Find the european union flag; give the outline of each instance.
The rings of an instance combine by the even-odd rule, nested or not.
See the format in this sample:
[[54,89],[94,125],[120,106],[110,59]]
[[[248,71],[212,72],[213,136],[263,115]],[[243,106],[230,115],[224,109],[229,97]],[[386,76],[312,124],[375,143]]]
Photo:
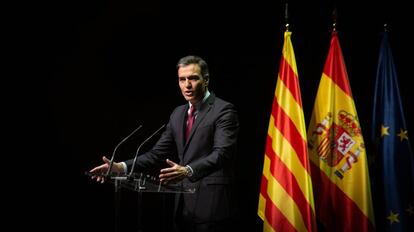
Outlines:
[[414,231],[414,159],[413,154],[409,140],[398,84],[397,77],[390,45],[388,39],[388,33],[384,31],[379,57],[375,89],[372,128],[372,137],[375,147],[374,153],[376,163],[380,165],[379,171],[376,177],[378,181],[377,192],[380,196],[380,205],[376,205],[382,214],[376,215],[378,230],[395,231]]

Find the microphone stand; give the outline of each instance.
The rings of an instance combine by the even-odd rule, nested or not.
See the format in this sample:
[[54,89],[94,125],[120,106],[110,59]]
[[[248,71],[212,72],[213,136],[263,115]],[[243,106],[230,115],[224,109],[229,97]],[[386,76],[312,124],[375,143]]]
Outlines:
[[[159,128],[145,140],[140,144],[136,151],[134,159],[132,165],[130,173],[126,176],[129,180],[133,179],[134,167],[135,169],[136,162],[139,155],[139,152],[142,146],[154,136],[162,129],[165,127],[165,124],[164,124]],[[142,208],[140,204],[141,204],[142,200],[142,193],[140,190],[138,193],[138,200],[137,198],[138,204],[138,209],[137,213],[138,221],[137,219],[138,227],[138,232],[142,232]],[[141,175],[139,180],[139,186],[141,183],[142,173]]]
[[114,160],[115,154],[119,146],[122,144],[137,131],[141,128],[142,128],[142,125],[141,125],[138,127],[133,131],[126,137],[120,142],[118,143],[113,152],[112,155],[107,172],[105,175],[107,178],[110,175],[112,168]]
[[128,176],[130,178],[132,177],[136,163],[139,153],[140,150],[142,146],[154,136],[162,129],[165,127],[165,124],[164,124],[159,128],[145,140],[141,143],[136,152],[132,165],[131,170]]
[[117,145],[114,149],[112,155],[109,165],[108,170],[104,177],[105,178],[113,179],[114,181],[114,213],[115,221],[114,225],[115,227],[115,232],[119,232],[120,230],[120,196],[121,198],[120,189],[120,183],[123,178],[118,176],[111,176],[111,172],[113,165],[115,155],[118,148],[121,145],[137,131],[142,128],[142,125],[140,125],[120,142]]

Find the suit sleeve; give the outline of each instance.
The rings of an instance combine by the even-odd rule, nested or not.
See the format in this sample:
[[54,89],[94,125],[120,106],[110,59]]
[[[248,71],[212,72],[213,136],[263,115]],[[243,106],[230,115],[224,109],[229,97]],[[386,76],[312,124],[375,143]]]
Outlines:
[[214,132],[211,134],[213,143],[211,152],[206,156],[200,159],[194,161],[188,164],[192,167],[194,173],[190,180],[191,181],[196,181],[204,177],[209,175],[214,172],[221,169],[226,169],[233,161],[236,148],[238,131],[239,131],[239,123],[236,109],[232,104],[228,103],[219,111],[215,120],[214,127]]

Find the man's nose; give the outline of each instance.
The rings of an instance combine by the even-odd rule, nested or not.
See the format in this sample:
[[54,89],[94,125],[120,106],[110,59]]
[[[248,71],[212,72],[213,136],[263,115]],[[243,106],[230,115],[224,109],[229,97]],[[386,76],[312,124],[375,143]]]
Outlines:
[[185,84],[187,88],[190,88],[191,86],[191,81],[187,79]]

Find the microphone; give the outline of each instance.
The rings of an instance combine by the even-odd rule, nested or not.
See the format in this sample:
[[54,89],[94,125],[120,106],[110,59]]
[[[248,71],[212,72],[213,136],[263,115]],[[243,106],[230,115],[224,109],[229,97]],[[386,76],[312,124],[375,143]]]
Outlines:
[[155,135],[163,128],[165,127],[165,124],[164,124],[159,128],[152,134],[140,144],[136,152],[133,162],[130,173],[128,176],[131,177],[133,174],[136,163],[137,158],[140,150],[143,145],[148,141]]
[[110,160],[110,161],[107,173],[105,174],[106,178],[110,173],[113,165],[115,154],[119,146],[123,143],[137,131],[140,129],[141,129],[142,125],[140,125],[126,137],[120,142],[117,145],[113,151],[112,156]]

